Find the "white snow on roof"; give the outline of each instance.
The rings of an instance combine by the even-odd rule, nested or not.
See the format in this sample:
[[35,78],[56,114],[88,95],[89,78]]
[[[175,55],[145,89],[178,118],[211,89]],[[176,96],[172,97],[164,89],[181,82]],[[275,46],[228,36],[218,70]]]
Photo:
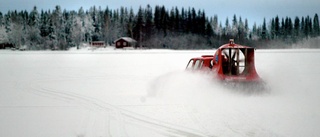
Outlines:
[[138,42],[132,38],[128,37],[122,37],[114,41],[115,42],[121,39],[122,39],[130,43],[133,43]]

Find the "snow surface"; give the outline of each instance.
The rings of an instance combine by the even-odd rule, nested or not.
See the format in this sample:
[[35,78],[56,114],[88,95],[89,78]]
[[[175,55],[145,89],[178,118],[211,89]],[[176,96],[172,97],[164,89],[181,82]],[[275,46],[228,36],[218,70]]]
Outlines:
[[222,85],[217,83],[207,74],[187,73],[184,69],[189,59],[204,54],[214,54],[213,50],[194,51],[190,50],[183,51],[165,50],[115,50],[108,48],[104,50],[36,51],[0,51],[0,61],[1,65],[0,74],[0,136],[7,137],[114,137],[164,137],[171,136],[206,137],[300,137],[304,136],[315,137],[320,136],[320,83],[320,50],[256,50],[256,68],[259,74],[267,83],[270,88],[268,92],[261,92],[243,93],[239,91],[226,88]]

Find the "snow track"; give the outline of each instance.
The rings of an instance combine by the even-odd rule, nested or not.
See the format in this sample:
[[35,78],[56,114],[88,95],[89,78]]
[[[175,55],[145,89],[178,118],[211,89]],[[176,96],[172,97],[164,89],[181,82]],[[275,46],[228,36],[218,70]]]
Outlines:
[[[89,115],[83,123],[83,127],[86,127],[78,133],[78,136],[88,136],[86,135],[101,133],[100,136],[114,136],[131,137],[135,134],[132,134],[129,128],[132,127],[139,128],[139,130],[144,131],[147,129],[153,134],[158,134],[166,136],[182,136],[199,137],[203,137],[208,136],[198,131],[192,129],[177,125],[172,124],[155,119],[139,114],[126,110],[95,98],[90,97],[78,94],[75,93],[78,91],[63,91],[45,87],[41,86],[45,83],[50,83],[56,81],[63,81],[66,79],[56,79],[52,80],[48,79],[44,79],[40,80],[30,81],[25,84],[18,84],[22,88],[28,87],[27,91],[31,92],[38,95],[51,98],[58,100],[72,103],[78,105],[91,111]],[[145,136],[145,133],[140,133],[135,136]],[[82,131],[88,131],[85,133]]]

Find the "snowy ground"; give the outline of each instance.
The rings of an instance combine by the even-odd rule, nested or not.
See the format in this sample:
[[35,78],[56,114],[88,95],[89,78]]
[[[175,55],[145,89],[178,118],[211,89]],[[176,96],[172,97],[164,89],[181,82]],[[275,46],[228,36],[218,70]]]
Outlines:
[[213,54],[215,51],[181,51],[159,50],[113,50],[49,51],[6,51],[0,51],[0,136],[7,137],[125,137],[164,137],[171,136],[206,137],[248,137],[300,137],[304,136],[315,137],[320,136],[320,83],[320,50],[256,50],[256,67],[259,74],[269,85],[271,91],[260,94],[244,94],[239,91],[227,89],[216,83],[208,76],[197,74],[190,74],[184,71],[186,64],[190,58],[204,54]]

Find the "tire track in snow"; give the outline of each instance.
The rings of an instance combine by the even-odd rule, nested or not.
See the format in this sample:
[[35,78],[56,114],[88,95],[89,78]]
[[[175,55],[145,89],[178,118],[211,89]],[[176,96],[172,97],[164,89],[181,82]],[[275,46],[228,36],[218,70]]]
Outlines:
[[[92,97],[85,96],[68,91],[58,90],[42,86],[41,83],[46,82],[55,81],[58,79],[46,79],[38,80],[40,79],[22,83],[21,82],[20,86],[29,88],[29,92],[36,94],[41,94],[47,97],[52,97],[58,100],[68,101],[81,104],[80,106],[96,112],[100,111],[105,113],[106,115],[104,119],[105,123],[106,131],[103,136],[111,136],[113,133],[114,125],[117,125],[116,129],[118,130],[116,134],[119,134],[116,136],[121,136],[126,137],[130,136],[128,133],[126,128],[130,125],[136,125],[142,128],[147,128],[159,134],[166,136],[184,136],[201,137],[208,136],[195,130],[164,122],[139,114],[123,109]],[[77,136],[82,136],[86,135],[86,133],[81,133]],[[92,126],[96,126],[95,122]],[[93,121],[96,122],[97,119]]]

